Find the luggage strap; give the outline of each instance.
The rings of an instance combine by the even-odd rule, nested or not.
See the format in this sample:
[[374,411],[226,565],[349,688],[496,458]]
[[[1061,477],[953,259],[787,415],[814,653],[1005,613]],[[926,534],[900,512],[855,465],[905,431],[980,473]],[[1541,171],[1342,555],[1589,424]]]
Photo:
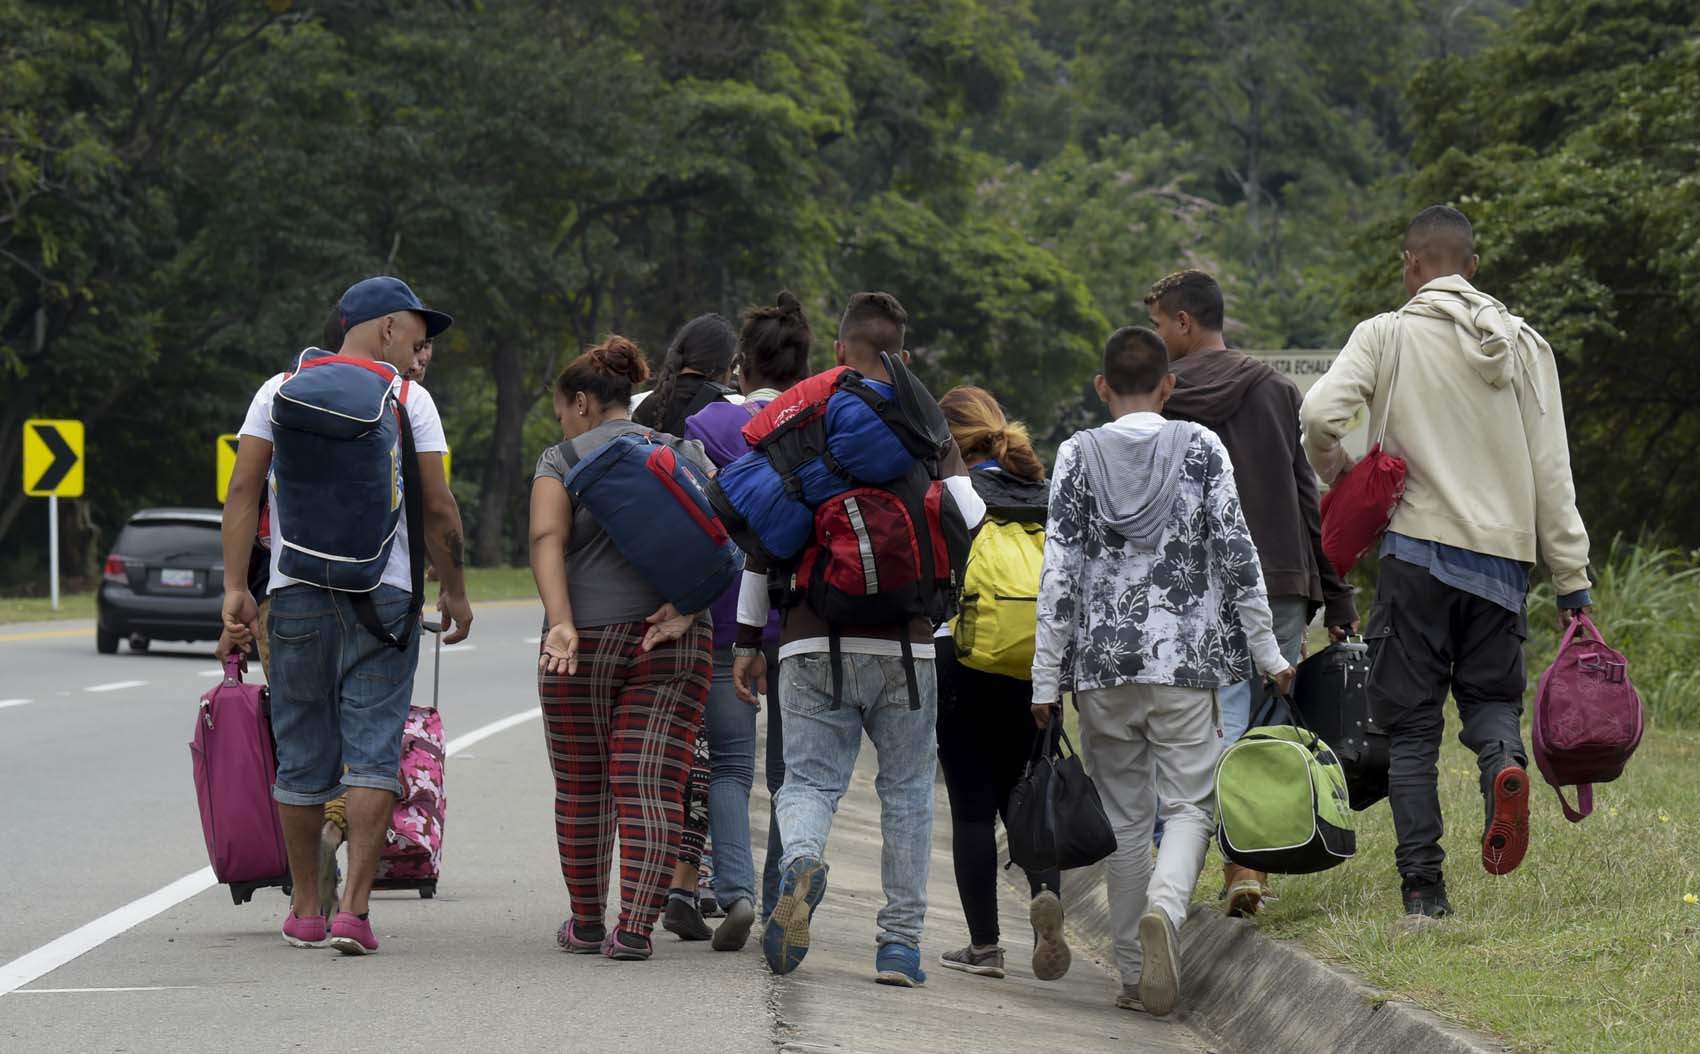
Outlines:
[[[836,710],[841,708],[844,676],[841,632],[834,625],[829,631],[829,660],[832,683],[831,709]],[[909,638],[908,628],[905,624],[899,642],[911,711],[922,710],[919,693],[912,643]]]
[[422,534],[422,501],[420,477],[410,420],[404,409],[398,408],[403,484],[404,517],[409,549],[412,593],[408,612],[407,627],[399,638],[390,631],[379,618],[370,592],[350,594],[350,600],[358,621],[385,646],[406,652],[416,632],[423,605],[424,579],[424,548]]

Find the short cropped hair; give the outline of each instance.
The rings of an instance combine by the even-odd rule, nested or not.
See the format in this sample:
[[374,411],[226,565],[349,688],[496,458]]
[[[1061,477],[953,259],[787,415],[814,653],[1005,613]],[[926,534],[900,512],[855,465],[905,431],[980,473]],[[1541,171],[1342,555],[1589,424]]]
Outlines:
[[842,317],[838,338],[860,358],[876,358],[881,351],[896,356],[903,350],[908,314],[894,295],[883,292],[861,292],[852,296]]
[[1439,254],[1449,259],[1455,257],[1459,263],[1475,254],[1472,225],[1466,215],[1456,208],[1443,205],[1435,205],[1423,209],[1411,221],[1407,228],[1404,244],[1406,248],[1415,252]]
[[1165,315],[1173,317],[1183,310],[1205,330],[1219,331],[1223,328],[1225,313],[1224,297],[1220,286],[1212,276],[1201,270],[1189,269],[1170,274],[1153,285],[1143,301],[1147,307],[1158,307]]
[[1103,358],[1103,374],[1110,388],[1119,395],[1128,396],[1146,395],[1156,391],[1170,371],[1169,355],[1165,343],[1152,329],[1138,326],[1126,326],[1115,331],[1106,343]]

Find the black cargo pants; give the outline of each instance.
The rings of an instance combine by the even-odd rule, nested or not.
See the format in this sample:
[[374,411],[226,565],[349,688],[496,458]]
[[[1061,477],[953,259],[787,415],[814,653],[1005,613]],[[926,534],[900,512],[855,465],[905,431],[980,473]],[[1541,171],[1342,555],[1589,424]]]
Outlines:
[[1444,853],[1440,843],[1444,831],[1438,791],[1438,760],[1444,729],[1444,705],[1449,690],[1456,701],[1461,721],[1460,741],[1477,755],[1484,792],[1505,764],[1527,765],[1519,724],[1526,684],[1523,651],[1527,630],[1527,617],[1439,581],[1426,568],[1390,558],[1382,558],[1375,606],[1368,627],[1372,667],[1367,683],[1371,714],[1390,736],[1389,798],[1397,835],[1396,863],[1406,888],[1441,880]]

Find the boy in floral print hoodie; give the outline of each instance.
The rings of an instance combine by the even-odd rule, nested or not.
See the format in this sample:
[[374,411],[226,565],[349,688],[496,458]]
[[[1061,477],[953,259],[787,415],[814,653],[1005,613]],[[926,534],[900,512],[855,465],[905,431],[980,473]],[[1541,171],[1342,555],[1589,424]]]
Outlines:
[[[1096,388],[1115,419],[1110,425],[1079,433],[1062,444],[1055,469],[1039,595],[1033,698],[1035,718],[1042,727],[1050,721],[1064,691],[1073,690],[1080,716],[1082,752],[1118,838],[1107,879],[1123,993],[1117,1004],[1132,1007],[1136,997],[1153,1015],[1169,1014],[1179,1001],[1179,929],[1212,833],[1212,776],[1221,748],[1216,690],[1249,678],[1253,664],[1286,692],[1295,676],[1275,637],[1256,549],[1242,514],[1228,454],[1215,434],[1198,424],[1164,420],[1159,413],[1174,384],[1164,343],[1149,329],[1125,326],[1108,340]],[[1153,870],[1149,848],[1160,801],[1166,832]]]

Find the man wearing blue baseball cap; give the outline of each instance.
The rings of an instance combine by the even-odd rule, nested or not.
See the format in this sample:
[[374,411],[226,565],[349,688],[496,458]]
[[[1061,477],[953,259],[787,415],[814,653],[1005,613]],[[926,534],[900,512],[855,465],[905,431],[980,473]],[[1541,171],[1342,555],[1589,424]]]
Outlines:
[[[270,650],[274,675],[272,714],[278,769],[273,792],[282,820],[293,882],[292,905],[282,927],[285,942],[297,947],[332,946],[350,956],[378,951],[366,907],[399,783],[400,748],[416,670],[425,549],[438,573],[445,644],[465,640],[473,617],[463,584],[463,525],[443,472],[444,430],[430,394],[404,378],[429,340],[452,324],[449,315],[427,308],[402,280],[384,275],[351,285],[337,303],[344,337],[337,353],[308,348],[292,371],[268,379],[253,399],[243,426],[223,520],[226,590],[222,650],[244,646],[262,630],[246,576],[262,492],[271,493]],[[348,880],[327,932],[334,905],[320,903],[319,848],[325,804],[347,791]]]

